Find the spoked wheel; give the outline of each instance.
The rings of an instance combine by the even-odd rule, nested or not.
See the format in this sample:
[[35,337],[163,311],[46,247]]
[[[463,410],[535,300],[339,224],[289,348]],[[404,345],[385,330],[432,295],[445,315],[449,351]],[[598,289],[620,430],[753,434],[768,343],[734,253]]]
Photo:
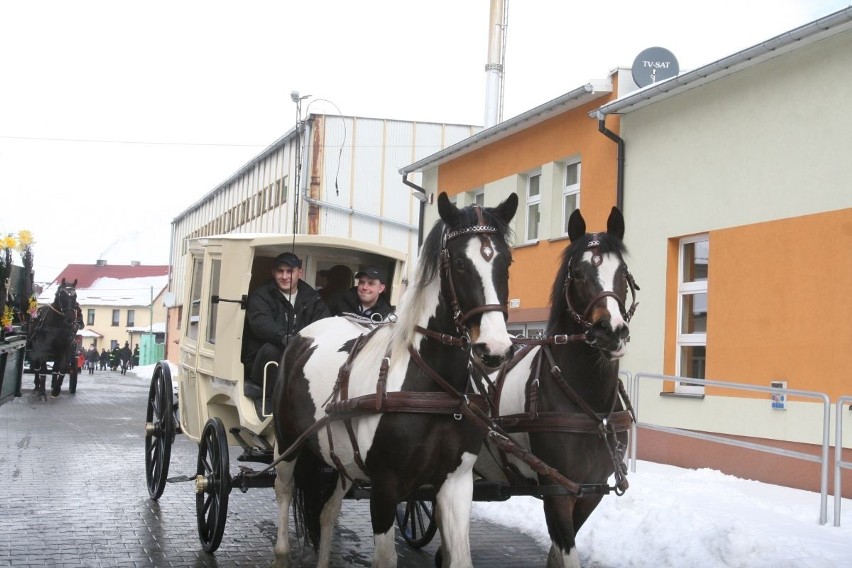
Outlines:
[[149,495],[154,500],[158,499],[163,493],[168,475],[170,460],[171,447],[175,437],[175,429],[173,420],[172,397],[172,383],[170,369],[167,364],[161,362],[156,365],[152,378],[147,405],[145,432],[145,454],[146,478]]
[[407,544],[415,548],[420,548],[430,543],[437,530],[437,526],[434,516],[434,500],[417,500],[413,498],[397,505],[396,518],[401,535]]
[[200,440],[196,476],[196,508],[199,536],[205,551],[212,553],[219,547],[224,532],[231,481],[229,473],[229,457],[227,436],[221,419],[214,417],[207,421]]
[[74,394],[76,393],[78,374],[78,370],[76,364],[72,364],[72,365],[69,371],[69,393]]

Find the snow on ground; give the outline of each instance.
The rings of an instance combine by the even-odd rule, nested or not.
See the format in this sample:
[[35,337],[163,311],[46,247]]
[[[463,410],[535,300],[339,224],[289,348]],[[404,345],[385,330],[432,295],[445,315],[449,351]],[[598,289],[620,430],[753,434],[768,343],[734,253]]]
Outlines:
[[[832,495],[828,498],[828,523],[822,526],[818,525],[820,494],[737,478],[709,469],[691,470],[639,460],[636,472],[628,475],[630,487],[623,497],[606,496],[578,534],[578,549],[585,565],[625,568],[632,567],[734,567],[751,568],[762,567],[833,568],[852,565],[852,500],[842,500],[841,527],[833,527]],[[549,543],[541,502],[531,497],[515,497],[504,503],[474,503],[473,516],[518,529],[545,544]]]
[[[820,495],[816,493],[741,479],[708,469],[691,470],[639,460],[636,472],[628,475],[630,487],[623,497],[607,496],[582,528],[578,537],[578,548],[584,565],[620,568],[698,567],[703,568],[827,568],[852,567],[852,499],[842,499],[841,527],[833,527],[833,498],[828,497],[828,523],[819,526]],[[516,528],[548,547],[550,543],[540,500],[530,497],[513,497],[506,502],[474,502],[473,517]],[[130,373],[149,380],[153,373],[154,365],[134,368]]]

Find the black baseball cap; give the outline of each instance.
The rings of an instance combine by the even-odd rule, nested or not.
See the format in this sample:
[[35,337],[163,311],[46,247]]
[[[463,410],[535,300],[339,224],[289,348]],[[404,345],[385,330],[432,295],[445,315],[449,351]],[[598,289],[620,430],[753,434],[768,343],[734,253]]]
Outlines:
[[356,279],[362,276],[366,276],[371,279],[375,279],[379,280],[382,284],[386,284],[386,278],[383,272],[377,268],[373,266],[369,266],[362,269],[354,275]]
[[300,259],[294,253],[290,252],[286,252],[276,256],[274,264],[276,268],[282,264],[286,264],[294,268],[300,268],[302,264]]

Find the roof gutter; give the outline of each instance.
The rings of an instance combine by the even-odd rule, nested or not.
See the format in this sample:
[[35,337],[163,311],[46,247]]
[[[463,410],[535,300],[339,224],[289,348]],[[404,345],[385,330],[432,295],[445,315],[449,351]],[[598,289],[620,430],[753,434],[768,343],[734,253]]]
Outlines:
[[799,45],[816,41],[844,31],[852,21],[852,7],[848,7],[820,19],[804,25],[722,59],[669,79],[648,86],[602,106],[589,114],[594,118],[604,115],[628,112],[664,98],[698,87],[711,81],[734,73],[746,67],[782,54]]
[[612,91],[612,82],[608,80],[590,82],[550,101],[512,118],[497,124],[446,148],[398,170],[400,175],[404,175],[440,165],[460,155],[511,135],[522,129],[544,121],[579,105],[587,102]]

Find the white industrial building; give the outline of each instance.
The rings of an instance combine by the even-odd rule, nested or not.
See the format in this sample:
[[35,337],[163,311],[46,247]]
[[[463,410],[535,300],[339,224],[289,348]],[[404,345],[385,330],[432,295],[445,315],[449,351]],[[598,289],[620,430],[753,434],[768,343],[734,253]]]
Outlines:
[[169,310],[169,334],[175,331],[180,319],[186,274],[185,256],[187,240],[210,235],[234,233],[295,233],[348,237],[403,251],[413,260],[417,254],[421,204],[404,183],[398,171],[402,167],[476,134],[482,127],[320,114],[310,114],[303,121],[172,220],[170,290],[173,303]]

